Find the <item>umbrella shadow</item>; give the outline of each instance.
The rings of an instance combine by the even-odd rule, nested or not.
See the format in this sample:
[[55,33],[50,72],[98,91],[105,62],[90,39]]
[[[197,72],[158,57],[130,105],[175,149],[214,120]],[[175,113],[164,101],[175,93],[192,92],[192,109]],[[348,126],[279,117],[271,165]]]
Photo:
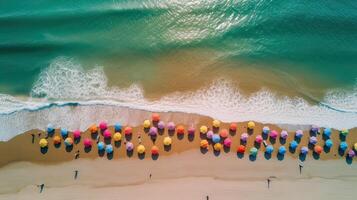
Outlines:
[[153,143],[155,143],[157,139],[157,135],[151,135],[150,138],[151,139]]
[[74,138],[74,143],[77,144],[81,141],[81,136],[77,137],[79,138]]
[[214,150],[213,152],[216,157],[218,157],[220,155],[221,151],[218,151]]
[[269,141],[271,144],[275,144],[276,142],[276,138],[269,137]]
[[310,137],[313,136],[317,136],[317,133],[311,130],[309,131]]
[[114,152],[110,153],[107,153],[107,158],[108,160],[112,160],[114,156]]
[[188,135],[188,139],[191,143],[194,139],[195,137],[195,134],[190,134]]
[[59,148],[61,147],[61,143],[56,143],[58,144],[54,144],[54,147],[58,149]]
[[173,135],[174,137],[175,131],[175,130],[168,130],[168,135],[172,137]]
[[346,141],[346,136],[342,134],[339,134],[339,137],[340,141]]
[[260,149],[261,145],[262,144],[255,141],[254,143],[254,147],[258,149]]
[[126,152],[126,153],[128,157],[132,157],[133,155],[133,150],[129,151],[128,149]]
[[322,138],[324,141],[325,141],[329,139],[330,139],[330,137],[324,134],[323,133]]
[[145,159],[145,154],[147,153],[143,152],[145,153],[140,153],[142,154],[138,153],[138,158],[141,160]]
[[156,160],[155,161],[159,158],[159,154],[151,154],[151,155],[152,160]]
[[272,156],[272,154],[270,153],[265,152],[264,154],[264,158],[267,160],[270,160]]
[[163,135],[164,133],[164,129],[158,129],[158,133],[159,135]]
[[144,133],[148,134],[147,133],[149,132],[150,128],[143,128]]
[[263,140],[267,140],[268,138],[268,134],[265,134],[263,131],[262,134],[261,133]]
[[223,147],[225,153],[231,152],[230,151],[230,147],[226,146]]
[[234,131],[230,129],[229,132],[229,133],[231,136],[235,136],[236,135],[236,131]]
[[40,151],[42,154],[46,154],[48,151],[48,147],[42,147],[41,146]]
[[120,148],[121,146],[121,141],[116,141],[115,140],[114,145],[116,148]]
[[254,130],[252,129],[247,128],[247,132],[250,136],[251,135],[254,133]]
[[281,137],[279,139],[280,144],[284,145],[286,143],[286,139]]
[[132,137],[132,134],[125,134],[126,141],[131,141]]
[[212,130],[216,135],[219,131],[219,128],[215,127],[213,127]]
[[108,138],[104,138],[104,143],[107,144],[111,144],[111,139],[113,138],[109,137]]
[[340,148],[339,147],[338,152],[340,156],[344,156],[345,152],[345,150],[343,150]]
[[171,151],[172,145],[171,144],[169,145],[164,145],[164,151],[168,152]]
[[312,150],[313,150],[315,145],[311,143],[309,143],[308,146],[309,149]]
[[200,134],[200,138],[203,139],[207,139],[207,134],[201,133]]
[[65,147],[66,152],[71,152],[73,149],[73,145],[70,145]]
[[329,153],[331,149],[331,148],[325,145],[323,147],[325,153]]
[[347,155],[345,160],[348,165],[351,165],[353,161],[353,158],[352,158],[348,156]]
[[289,152],[293,154],[296,152],[296,148],[289,147]]
[[253,162],[256,161],[257,156],[255,155],[249,155],[249,160]]
[[91,151],[92,147],[90,146],[88,147],[84,147],[84,151],[85,153],[89,153]]
[[240,144],[245,146],[247,143],[248,142],[241,139],[240,142]]
[[184,134],[176,134],[178,140],[182,140],[184,138]]
[[97,139],[98,135],[98,131],[96,132],[91,134],[91,138],[94,140]]
[[200,147],[200,152],[203,154],[205,154],[209,151],[207,150],[209,149]]
[[282,154],[278,153],[277,155],[277,159],[280,161],[284,160],[285,154]]
[[299,144],[301,142],[301,138],[296,136],[294,136],[294,140]]
[[243,159],[244,157],[244,153],[237,152],[237,156],[239,159]]
[[313,157],[315,160],[319,160],[320,159],[320,155],[318,153],[314,152],[313,153]]
[[301,161],[305,161],[306,159],[306,154],[300,153],[299,156],[299,160]]
[[54,130],[50,132],[47,132],[47,136],[49,137],[53,137],[55,132],[55,130]]
[[103,157],[105,153],[105,152],[104,148],[103,150],[98,150],[98,155],[101,157]]

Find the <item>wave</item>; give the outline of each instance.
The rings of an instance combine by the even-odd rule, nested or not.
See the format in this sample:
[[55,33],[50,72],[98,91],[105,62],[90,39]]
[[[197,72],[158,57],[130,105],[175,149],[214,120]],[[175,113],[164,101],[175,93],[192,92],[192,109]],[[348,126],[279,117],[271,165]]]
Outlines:
[[192,92],[176,93],[164,96],[157,100],[149,100],[144,97],[144,91],[138,84],[134,84],[128,88],[110,87],[106,76],[102,67],[98,66],[90,70],[86,70],[78,63],[71,59],[65,58],[58,58],[51,63],[49,67],[42,72],[34,84],[29,98],[23,98],[0,94],[0,133],[0,140],[7,140],[22,132],[36,128],[43,129],[48,123],[52,123],[59,127],[66,127],[70,129],[85,129],[91,124],[103,119],[111,123],[118,121],[124,123],[131,123],[126,117],[135,109],[158,112],[179,112],[200,114],[226,121],[241,121],[254,120],[266,123],[301,125],[307,125],[312,124],[339,129],[356,127],[357,117],[357,85],[352,91],[342,90],[332,90],[326,94],[324,100],[316,104],[311,104],[302,98],[281,97],[269,90],[263,89],[249,96],[245,95],[227,80],[219,79],[214,81],[208,86]]

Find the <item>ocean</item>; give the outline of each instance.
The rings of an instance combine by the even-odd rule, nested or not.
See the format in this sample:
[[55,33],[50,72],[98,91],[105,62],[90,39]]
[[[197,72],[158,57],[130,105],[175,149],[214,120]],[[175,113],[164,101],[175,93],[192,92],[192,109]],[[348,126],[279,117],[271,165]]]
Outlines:
[[[40,0],[36,1],[2,0],[0,7],[0,140],[7,140],[24,131],[34,128],[44,128],[48,123],[71,128],[83,128],[102,119],[114,122],[116,113],[105,113],[98,111],[126,108],[165,112],[175,111],[201,114],[227,121],[237,121],[254,120],[266,123],[293,124],[313,124],[340,129],[357,127],[357,1],[302,1],[230,0],[226,1],[160,0],[101,1],[97,0],[57,1]],[[80,117],[80,121],[75,121],[64,114]],[[91,112],[103,113],[93,116],[87,116]]]

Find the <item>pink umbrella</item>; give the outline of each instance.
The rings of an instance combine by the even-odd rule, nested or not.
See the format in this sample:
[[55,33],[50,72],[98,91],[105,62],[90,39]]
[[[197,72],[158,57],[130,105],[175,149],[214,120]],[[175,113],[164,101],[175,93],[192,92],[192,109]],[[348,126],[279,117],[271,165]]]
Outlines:
[[134,147],[133,143],[129,142],[127,142],[126,145],[126,149],[127,151],[131,151],[135,148]]
[[175,130],[175,126],[174,122],[169,122],[167,125],[168,130],[173,131]]
[[208,139],[212,139],[213,135],[214,135],[213,130],[212,132],[211,130],[207,132],[206,136]]
[[286,130],[282,130],[282,131],[280,135],[281,138],[286,139],[287,139],[288,135],[288,132]]
[[99,127],[102,131],[107,129],[107,123],[103,121],[101,123],[100,121]]
[[223,143],[224,143],[224,146],[229,147],[231,146],[232,140],[230,138],[226,138]]
[[165,127],[165,123],[162,121],[160,121],[157,126],[158,126],[158,129],[163,130]]
[[86,138],[85,138],[83,142],[84,146],[87,148],[91,147],[92,145],[92,141],[90,139]]
[[255,139],[255,142],[258,143],[262,143],[263,139],[261,135],[257,135]]
[[348,151],[348,155],[351,159],[352,158],[356,155],[354,151],[354,149],[353,151],[352,149]]
[[112,137],[111,132],[107,129],[106,129],[103,134],[104,138],[108,139]]
[[245,142],[248,140],[249,135],[247,133],[243,133],[241,136],[241,140]]
[[275,130],[273,130],[271,131],[269,136],[271,137],[269,138],[276,139],[278,135],[278,132]]
[[73,137],[76,139],[80,138],[81,134],[80,130],[75,130],[73,133]]
[[195,131],[195,129],[192,125],[188,130],[188,134],[190,135],[194,135]]
[[156,136],[158,133],[158,129],[155,127],[151,127],[149,131],[149,135],[152,136]]

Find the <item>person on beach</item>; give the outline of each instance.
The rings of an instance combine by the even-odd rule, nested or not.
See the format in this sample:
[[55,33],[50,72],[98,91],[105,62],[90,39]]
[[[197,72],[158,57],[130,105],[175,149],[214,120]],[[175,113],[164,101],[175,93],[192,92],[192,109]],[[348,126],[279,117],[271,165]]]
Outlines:
[[31,132],[32,140],[32,144],[33,144],[35,139],[35,135],[32,133]]
[[41,137],[41,133],[38,133],[38,137]]
[[299,169],[301,175],[302,171],[303,165],[301,164],[299,164]]
[[77,179],[78,175],[79,170],[78,172],[78,170],[73,171],[75,172],[74,179]]
[[152,175],[150,172],[149,178],[151,179]]
[[41,194],[43,190],[45,185],[43,184],[39,185],[36,186],[40,188],[40,192]]
[[138,140],[140,145],[142,142],[141,138],[141,134],[139,132],[138,135]]
[[75,159],[78,159],[80,155],[79,152],[79,150],[77,150],[77,152],[75,154]]
[[100,140],[99,134],[98,136],[97,134],[96,143],[98,144]]
[[207,194],[206,199],[207,200],[209,200],[209,196]]
[[270,188],[270,184],[271,180],[269,178],[267,179],[268,189]]

